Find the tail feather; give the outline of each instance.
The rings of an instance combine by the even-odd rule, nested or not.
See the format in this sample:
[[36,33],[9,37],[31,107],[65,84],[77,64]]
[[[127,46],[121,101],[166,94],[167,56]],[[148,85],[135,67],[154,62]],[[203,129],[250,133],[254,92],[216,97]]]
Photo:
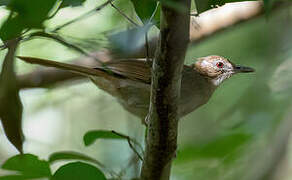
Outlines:
[[18,56],[16,57],[28,63],[41,65],[44,66],[48,67],[52,67],[56,68],[70,71],[74,73],[77,73],[84,76],[109,76],[107,75],[109,74],[101,69],[95,69],[77,65],[64,63],[54,61],[50,60],[43,59],[31,57],[29,57]]

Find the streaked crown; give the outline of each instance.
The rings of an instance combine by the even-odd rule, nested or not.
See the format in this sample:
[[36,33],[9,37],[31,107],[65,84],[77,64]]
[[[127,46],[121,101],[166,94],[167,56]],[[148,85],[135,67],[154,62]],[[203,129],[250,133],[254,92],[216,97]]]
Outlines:
[[229,78],[234,74],[239,73],[243,73],[254,72],[254,69],[248,67],[237,65],[236,65],[227,59],[223,57],[215,55],[210,55],[212,56],[201,57],[203,58],[198,58],[196,63],[194,65],[195,69],[201,74],[211,80],[212,83],[216,86],[220,85],[223,81]]

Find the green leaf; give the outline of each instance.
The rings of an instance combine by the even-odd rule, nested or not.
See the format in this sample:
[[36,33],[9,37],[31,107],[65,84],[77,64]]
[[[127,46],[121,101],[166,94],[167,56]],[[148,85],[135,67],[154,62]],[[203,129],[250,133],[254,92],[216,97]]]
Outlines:
[[0,38],[4,41],[6,41],[14,38],[20,36],[21,33],[23,29],[30,28],[42,28],[43,26],[43,21],[45,21],[48,17],[49,13],[56,3],[57,0],[10,0],[9,2],[7,1],[0,2],[0,5],[7,5],[7,6],[11,11],[11,13],[9,17],[3,24],[0,29]]
[[51,177],[51,172],[48,161],[43,160],[39,160],[37,156],[30,154],[23,154],[21,155],[17,155],[10,158],[2,165],[2,169],[9,170],[18,171],[24,177],[36,178],[45,177]]
[[276,0],[263,0],[265,8],[266,7],[271,7],[272,5]]
[[6,176],[0,176],[0,180],[23,180],[30,179],[28,177],[21,175],[8,175]]
[[93,130],[95,131],[90,131],[85,134],[83,139],[85,146],[88,146],[94,143],[96,140],[101,139],[125,139],[125,138],[120,136],[116,134],[111,131],[103,130]]
[[62,2],[61,6],[64,7],[69,7],[69,6],[73,7],[82,5],[86,0],[62,0]]
[[83,180],[81,179],[88,180],[106,180],[106,179],[104,175],[99,169],[92,165],[86,163],[80,162],[72,162],[74,163],[69,163],[65,165],[60,167],[55,173],[52,178],[52,180]]
[[275,2],[276,1],[278,0],[263,0],[264,4],[264,7],[266,15],[270,15],[269,14]]
[[16,38],[16,37],[20,36],[21,33],[24,28],[24,26],[23,22],[19,16],[16,16],[12,18],[10,17],[4,22],[0,29],[0,39],[1,37],[2,41],[6,41],[10,39]]
[[42,28],[42,24],[44,20],[46,20],[50,11],[54,6],[55,5],[57,0],[11,0],[8,6],[9,9],[14,12],[17,12],[19,16],[27,28]]
[[[212,8],[214,1],[212,0],[194,0],[196,5],[197,11],[198,15],[199,14]],[[220,3],[218,4],[222,3],[222,0],[217,1]]]
[[15,54],[18,44],[18,40],[15,39],[8,42],[7,47],[8,45],[8,51],[6,55],[2,65],[2,69],[0,77],[0,118],[6,135],[9,141],[22,153],[22,144],[24,139],[23,136],[21,124],[22,120],[22,104],[19,95],[19,87],[17,83],[16,75],[14,70],[14,66]]
[[100,163],[96,160],[84,154],[76,152],[70,151],[65,151],[61,152],[57,152],[50,155],[49,159],[49,163],[53,163],[57,161],[64,160],[81,160],[88,161],[94,163],[98,165],[100,165]]
[[153,0],[131,0],[131,1],[133,4],[136,12],[139,17],[142,21],[143,23],[147,23],[151,17],[155,10],[156,9],[157,1]]

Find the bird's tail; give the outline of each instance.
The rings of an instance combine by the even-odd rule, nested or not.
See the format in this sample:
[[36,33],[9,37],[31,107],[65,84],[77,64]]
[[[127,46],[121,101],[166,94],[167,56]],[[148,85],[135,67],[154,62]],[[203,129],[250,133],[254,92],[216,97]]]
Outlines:
[[31,57],[29,57],[18,56],[16,57],[28,63],[41,65],[44,66],[48,67],[52,67],[56,68],[70,71],[74,73],[77,73],[84,76],[108,76],[108,73],[101,68],[99,69],[95,69],[77,65],[64,63],[54,61],[50,60],[43,59]]

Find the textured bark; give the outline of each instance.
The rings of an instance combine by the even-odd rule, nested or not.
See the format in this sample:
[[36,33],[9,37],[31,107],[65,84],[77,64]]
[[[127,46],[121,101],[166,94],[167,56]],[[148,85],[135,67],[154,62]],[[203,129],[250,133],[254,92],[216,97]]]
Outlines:
[[172,160],[175,156],[177,146],[178,122],[178,104],[180,96],[181,74],[184,62],[185,54],[189,40],[189,28],[190,20],[189,16],[190,12],[190,0],[176,0],[175,2],[180,4],[185,7],[185,11],[179,11],[166,7],[162,3],[161,16],[160,38],[156,56],[154,60],[152,70],[151,99],[148,117],[148,134],[146,142],[146,151],[143,164],[142,166],[141,179],[150,180],[169,179]]

